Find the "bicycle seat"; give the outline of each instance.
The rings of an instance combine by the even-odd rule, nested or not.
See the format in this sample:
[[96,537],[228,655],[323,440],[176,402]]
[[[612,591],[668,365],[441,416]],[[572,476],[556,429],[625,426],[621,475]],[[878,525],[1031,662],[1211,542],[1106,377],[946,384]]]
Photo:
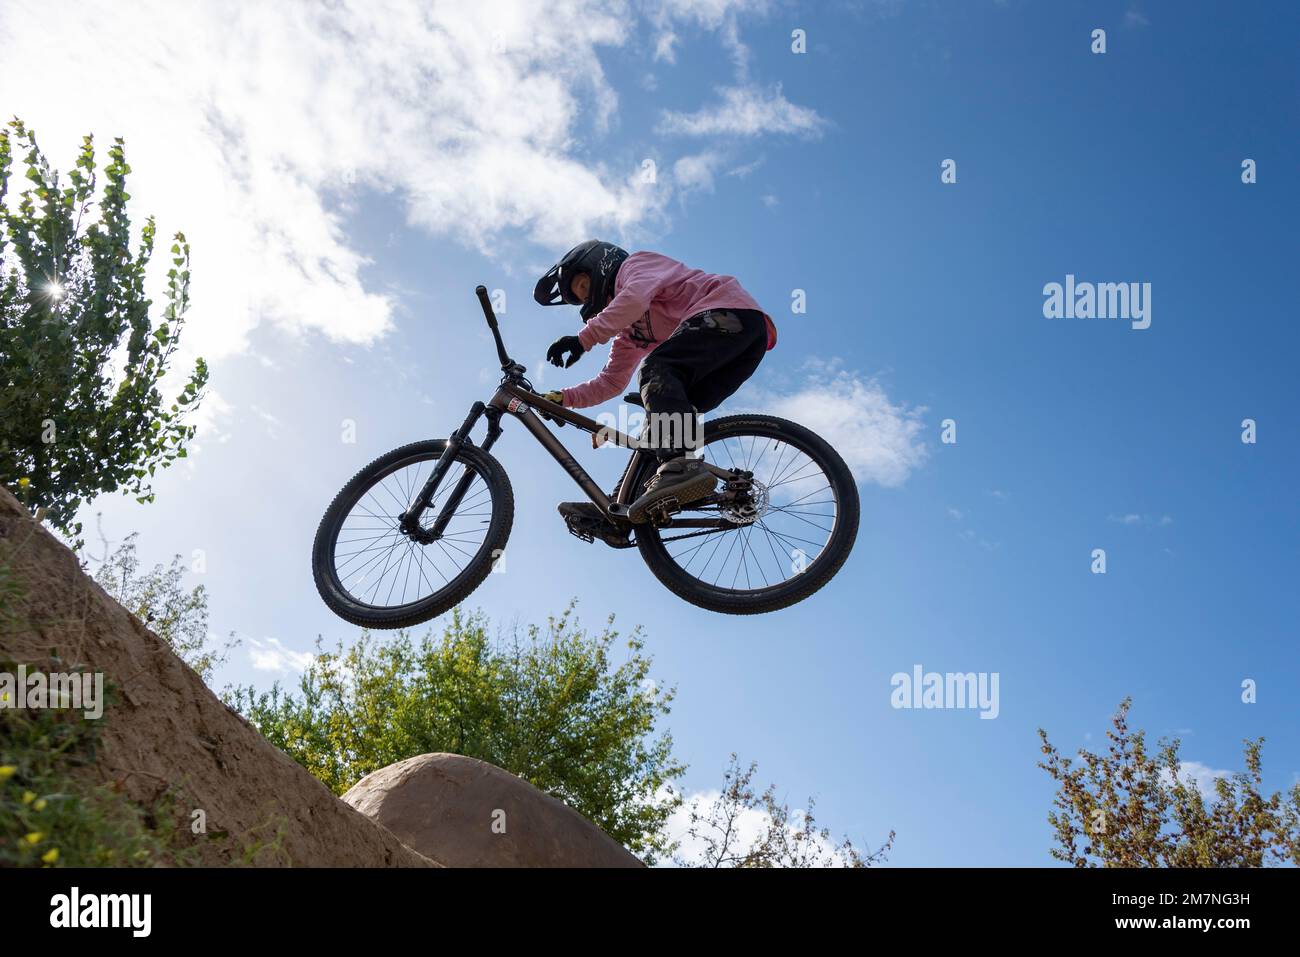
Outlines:
[[645,407],[643,401],[639,393],[634,392],[628,394],[623,397],[623,401],[629,404],[641,407]]

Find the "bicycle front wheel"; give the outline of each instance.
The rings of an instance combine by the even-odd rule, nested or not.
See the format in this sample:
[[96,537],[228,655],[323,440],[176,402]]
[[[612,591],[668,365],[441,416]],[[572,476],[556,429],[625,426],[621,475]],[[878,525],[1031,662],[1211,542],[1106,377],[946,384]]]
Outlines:
[[446,451],[446,440],[428,440],[404,446],[378,458],[357,473],[336,496],[321,521],[314,541],[312,563],[316,587],[327,606],[344,620],[363,627],[389,629],[414,626],[452,609],[482,583],[504,551],[513,520],[513,491],[504,469],[491,455],[471,445],[462,445],[421,519],[421,527],[429,529],[463,475],[469,478],[469,485],[440,537],[423,545],[401,532],[398,520]]

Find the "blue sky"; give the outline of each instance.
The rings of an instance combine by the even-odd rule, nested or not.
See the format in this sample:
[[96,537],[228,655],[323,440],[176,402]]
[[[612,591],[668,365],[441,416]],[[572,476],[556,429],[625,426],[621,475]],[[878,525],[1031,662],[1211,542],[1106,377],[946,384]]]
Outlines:
[[[502,623],[538,621],[576,597],[585,621],[644,625],[658,680],[679,688],[670,723],[692,792],[717,787],[730,751],[755,759],[796,805],[815,793],[822,822],[866,845],[897,829],[894,865],[1048,865],[1050,782],[1035,766],[1040,725],[1063,750],[1099,746],[1118,701],[1134,696],[1133,726],[1183,738],[1183,757],[1209,770],[1239,770],[1241,738],[1265,735],[1266,786],[1288,788],[1300,772],[1296,660],[1298,504],[1293,267],[1300,13],[1287,3],[1039,2],[732,4],[721,1],[534,13],[527,4],[493,11],[477,32],[448,13],[432,25],[349,7],[347,39],[317,15],[245,12],[236,21],[162,8],[79,29],[123,32],[44,91],[20,83],[22,56],[0,69],[0,99],[39,131],[57,164],[68,166],[76,134],[126,135],[139,205],[195,242],[193,340],[214,366],[198,454],[158,482],[155,505],[97,501],[110,540],[137,529],[147,559],[204,551],[213,630],[246,639],[217,682],[294,682],[294,656],[357,634],[319,603],[307,564],[314,527],[336,489],[365,462],[400,443],[448,433],[491,387],[492,353],[472,292],[478,282],[507,293],[502,326],[512,352],[535,370],[549,341],[578,327],[575,311],[536,308],[529,297],[536,275],[569,245],[596,234],[737,277],[777,321],[781,341],[733,405],[806,408],[838,393],[814,423],[846,449],[862,480],[863,525],[851,560],[823,593],[778,614],[737,620],[682,604],[630,552],[614,553],[568,536],[553,508],[576,489],[517,426],[496,447],[518,497],[506,573],[492,576],[468,601]],[[890,677],[914,667],[1000,674],[1000,714],[891,708]],[[1043,317],[1043,287],[1070,274],[1082,281],[1151,283],[1152,324]],[[37,58],[35,15],[4,10],[0,37]],[[561,432],[603,484],[622,468],[616,451],[589,451]],[[554,388],[595,374],[602,355],[533,380]],[[98,90],[76,80],[106,64],[122,67]],[[1092,549],[1106,549],[1107,574],[1090,573]],[[205,53],[184,46],[187,35],[216,36]],[[1242,680],[1258,681],[1258,703],[1241,703]],[[125,65],[133,43],[150,49],[146,64]],[[1242,419],[1258,422],[1258,442],[1241,443]],[[956,445],[939,441],[943,419],[957,422]],[[1241,183],[1243,159],[1257,161],[1258,183]],[[807,53],[791,53],[791,30],[806,30]],[[1090,52],[1093,29],[1107,30],[1107,52]],[[943,160],[957,161],[957,183],[940,183]],[[807,292],[807,313],[791,314],[794,289]],[[357,422],[356,444],[340,441],[344,419]]]

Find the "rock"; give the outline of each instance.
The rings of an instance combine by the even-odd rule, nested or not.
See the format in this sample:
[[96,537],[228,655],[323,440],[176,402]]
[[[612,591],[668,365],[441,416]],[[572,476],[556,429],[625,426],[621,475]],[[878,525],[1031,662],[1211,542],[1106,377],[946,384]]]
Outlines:
[[486,762],[456,754],[432,753],[409,758],[369,774],[346,793],[342,799],[416,851],[435,858],[445,866],[482,867],[643,867],[637,858],[577,812],[523,780]]

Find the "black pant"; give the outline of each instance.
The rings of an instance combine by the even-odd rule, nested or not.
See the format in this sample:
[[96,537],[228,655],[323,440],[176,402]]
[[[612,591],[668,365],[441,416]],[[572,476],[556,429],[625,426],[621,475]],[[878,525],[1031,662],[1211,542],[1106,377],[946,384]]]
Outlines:
[[639,391],[648,414],[647,426],[657,455],[662,462],[680,456],[700,443],[699,413],[710,411],[736,392],[753,373],[767,350],[767,329],[764,315],[758,310],[706,310],[682,322],[672,335],[650,353],[640,369]]

